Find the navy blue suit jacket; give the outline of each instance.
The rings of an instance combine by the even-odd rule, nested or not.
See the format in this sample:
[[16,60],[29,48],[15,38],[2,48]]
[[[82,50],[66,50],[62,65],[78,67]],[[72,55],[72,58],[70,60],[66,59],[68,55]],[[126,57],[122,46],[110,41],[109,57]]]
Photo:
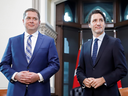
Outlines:
[[127,74],[127,70],[126,61],[123,48],[119,39],[111,37],[107,35],[105,35],[99,50],[96,60],[95,66],[93,66],[91,55],[91,53],[92,39],[83,44],[80,55],[78,68],[77,69],[77,76],[78,80],[82,87],[83,81],[86,78],[92,77],[97,78],[104,77],[105,80],[107,84],[107,86],[103,85],[97,88],[98,89],[90,88],[85,87],[84,89],[83,96],[120,96],[117,85],[117,81],[123,78]]
[[0,69],[1,69],[1,71],[6,77],[9,81],[7,96],[24,96],[26,89],[26,85],[19,82],[15,82],[12,80],[11,79],[12,75],[16,72],[25,71],[29,70],[31,72],[39,73],[43,76],[44,80],[43,82],[36,82],[28,85],[28,96],[51,96],[50,89],[50,80],[49,82],[50,77],[56,73],[59,69],[60,65],[59,66],[59,61],[57,52],[56,47],[54,43],[54,39],[45,35],[43,35],[40,33],[39,33],[35,47],[30,63],[27,62],[24,49],[24,34],[20,35],[10,38],[6,49],[1,62],[2,65]]

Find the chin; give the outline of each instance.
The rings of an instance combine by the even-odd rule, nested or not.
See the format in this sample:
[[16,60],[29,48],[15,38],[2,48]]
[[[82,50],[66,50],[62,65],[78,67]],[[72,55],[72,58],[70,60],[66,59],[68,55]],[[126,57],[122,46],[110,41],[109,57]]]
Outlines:
[[102,34],[103,32],[103,30],[98,31],[100,30],[96,31],[97,34]]

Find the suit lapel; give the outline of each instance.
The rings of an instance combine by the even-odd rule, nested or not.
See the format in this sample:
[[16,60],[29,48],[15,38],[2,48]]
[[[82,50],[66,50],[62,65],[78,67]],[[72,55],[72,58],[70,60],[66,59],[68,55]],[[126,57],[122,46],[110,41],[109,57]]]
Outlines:
[[87,50],[88,54],[87,52],[89,59],[90,63],[93,67],[92,56],[91,55],[92,43],[92,41],[94,40],[90,39],[88,41],[88,46],[84,46],[89,48],[87,49],[88,51]]
[[108,36],[105,34],[104,38],[100,47],[96,60],[95,67],[96,65],[104,51],[108,43]]
[[29,63],[30,64],[35,56],[37,52],[40,47],[40,46],[42,43],[44,39],[43,40],[43,35],[39,32],[38,36],[35,47],[33,54]]
[[21,45],[20,43],[21,47],[18,48],[21,48],[21,53],[23,56],[23,61],[24,59],[26,63],[28,63],[26,59],[26,56],[24,48],[24,32],[21,36],[21,43],[20,41]]

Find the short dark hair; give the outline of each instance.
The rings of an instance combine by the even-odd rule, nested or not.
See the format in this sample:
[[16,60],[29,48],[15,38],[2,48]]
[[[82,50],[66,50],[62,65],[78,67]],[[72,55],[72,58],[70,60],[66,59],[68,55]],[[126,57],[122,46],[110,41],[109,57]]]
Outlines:
[[29,8],[26,10],[25,11],[23,15],[23,20],[25,17],[27,12],[29,11],[36,12],[38,16],[38,17],[40,21],[40,15],[39,11],[33,8]]
[[93,14],[97,14],[98,13],[102,15],[105,22],[106,22],[106,18],[103,13],[103,12],[99,10],[95,10],[91,12],[88,19],[88,23],[92,22],[91,21],[91,17]]

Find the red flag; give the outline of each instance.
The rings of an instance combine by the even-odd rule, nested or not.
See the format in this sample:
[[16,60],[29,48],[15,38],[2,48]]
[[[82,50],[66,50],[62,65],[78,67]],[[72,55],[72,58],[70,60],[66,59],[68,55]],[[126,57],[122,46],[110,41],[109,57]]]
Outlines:
[[77,57],[76,65],[74,75],[73,88],[79,87],[80,85],[77,79],[76,72],[78,66],[80,53],[81,50],[79,49]]
[[121,80],[120,79],[117,83],[119,89],[122,88]]

